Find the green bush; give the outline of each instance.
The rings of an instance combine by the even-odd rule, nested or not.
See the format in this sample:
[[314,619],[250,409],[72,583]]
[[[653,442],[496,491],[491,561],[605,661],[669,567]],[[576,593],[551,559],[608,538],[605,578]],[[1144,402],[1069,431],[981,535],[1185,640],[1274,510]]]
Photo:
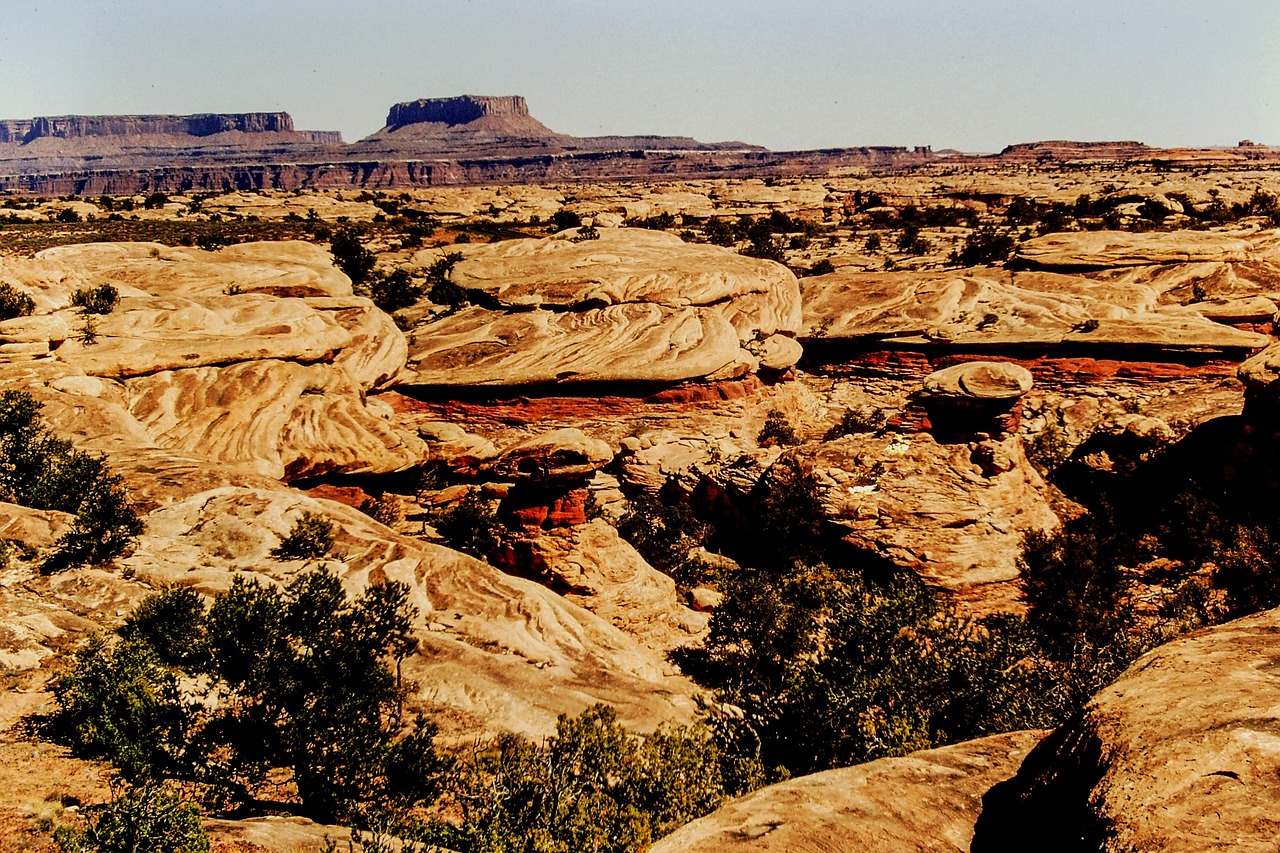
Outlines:
[[883,410],[870,406],[863,406],[858,408],[847,409],[839,422],[831,427],[824,435],[823,441],[831,441],[844,436],[865,433],[878,433],[886,424],[889,418],[888,413]]
[[360,509],[367,515],[382,524],[393,527],[403,521],[403,510],[399,498],[389,492],[376,497],[369,498],[361,504]]
[[278,560],[313,560],[322,558],[329,552],[334,543],[334,525],[322,515],[304,511],[294,523],[289,533],[270,554]]
[[774,409],[767,413],[763,426],[757,436],[757,442],[759,446],[764,447],[776,445],[781,446],[788,446],[800,443],[795,430],[786,417],[781,411]]
[[0,282],[0,321],[30,315],[35,311],[35,304],[32,297],[7,282]]
[[953,265],[967,267],[990,264],[1001,263],[1008,260],[1016,247],[1016,240],[1009,230],[1000,230],[989,224],[985,224],[974,230],[968,235],[962,248],[951,255],[949,260]]
[[123,554],[144,526],[128,499],[122,480],[107,468],[104,458],[73,449],[70,442],[51,436],[40,422],[41,404],[25,392],[7,391],[0,393],[0,499],[38,509],[56,510],[76,514],[71,528],[58,541],[56,550],[41,565],[42,571],[50,572],[85,563],[105,563]]
[[344,228],[335,233],[332,238],[330,250],[335,260],[335,264],[349,277],[354,285],[359,285],[367,280],[375,265],[375,257],[364,245],[358,232],[353,228]]
[[140,782],[162,778],[178,769],[183,746],[181,737],[187,715],[179,695],[177,677],[150,646],[132,639],[112,644],[97,635],[73,655],[70,667],[54,679],[52,689],[58,708],[51,731],[71,747],[75,756],[104,759],[112,763],[125,780]]
[[552,215],[552,223],[556,232],[573,228],[577,228],[581,226],[581,217],[576,213],[570,210],[563,208]]
[[526,851],[530,853],[576,853],[586,850],[614,853],[640,853],[656,838],[716,808],[727,796],[742,791],[726,788],[721,771],[721,757],[706,727],[664,727],[646,738],[631,737],[618,722],[613,708],[597,704],[576,717],[560,716],[556,735],[540,746],[516,735],[506,736],[479,747],[459,767],[448,802],[449,810],[461,816],[456,825],[436,824],[440,846],[469,853],[484,851]]
[[414,281],[407,270],[399,268],[385,276],[375,277],[368,285],[369,295],[377,306],[388,313],[414,305],[426,292],[426,288]]
[[165,786],[147,785],[115,793],[109,803],[91,810],[87,826],[82,829],[62,825],[55,830],[54,839],[61,853],[209,853],[210,842],[204,827],[199,807],[185,798],[177,791]]
[[[325,570],[301,573],[283,590],[237,575],[228,591],[216,597],[208,611],[182,589],[168,589],[149,598],[126,620],[125,638],[112,646],[99,637],[77,653],[68,672],[57,680],[51,729],[83,755],[109,759],[130,779],[174,778],[196,785],[211,802],[250,805],[271,774],[288,769],[303,811],[321,821],[350,816],[380,805],[413,805],[434,796],[437,768],[432,728],[419,720],[411,726],[402,718],[399,663],[415,649],[408,587],[393,582],[369,587],[354,601],[347,598],[339,578]],[[176,687],[180,681],[201,681],[218,705],[185,704]]]
[[704,543],[711,531],[709,525],[698,520],[685,502],[677,500],[663,501],[642,493],[631,501],[630,508],[617,525],[619,534],[631,544],[651,566],[670,575],[679,574],[690,550]]
[[72,296],[71,305],[81,308],[81,313],[103,315],[111,313],[118,303],[119,299],[118,289],[109,284],[103,284],[96,287],[90,288],[77,289]]
[[836,268],[830,259],[823,259],[814,263],[805,274],[807,276],[817,276],[826,275],[834,272]]
[[490,559],[498,552],[507,536],[507,527],[498,519],[497,502],[486,497],[477,489],[472,489],[460,502],[438,515],[433,524],[437,532],[449,546],[482,559]]

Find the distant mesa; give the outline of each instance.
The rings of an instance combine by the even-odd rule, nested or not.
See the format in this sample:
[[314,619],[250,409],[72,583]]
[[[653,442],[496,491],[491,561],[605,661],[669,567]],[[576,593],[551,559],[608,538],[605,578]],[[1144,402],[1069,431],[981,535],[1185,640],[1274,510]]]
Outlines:
[[412,136],[465,133],[488,133],[499,136],[532,138],[561,137],[530,115],[525,99],[521,96],[465,96],[423,99],[395,104],[389,111],[385,127],[370,138],[375,139],[405,131]]
[[466,95],[458,97],[423,99],[395,104],[390,110],[387,121],[388,128],[398,128],[405,125],[424,122],[443,123],[451,126],[468,123],[489,116],[513,116],[528,117],[529,113],[525,99],[521,96],[503,96],[499,97]]
[[189,115],[103,115],[99,116],[71,115],[0,121],[0,143],[29,144],[41,139],[58,139],[69,140],[98,138],[155,136],[206,137],[229,132],[252,134],[274,133],[296,137],[300,141],[329,143],[342,141],[338,131],[296,131],[291,116],[285,112],[251,112],[247,113],[208,113]]

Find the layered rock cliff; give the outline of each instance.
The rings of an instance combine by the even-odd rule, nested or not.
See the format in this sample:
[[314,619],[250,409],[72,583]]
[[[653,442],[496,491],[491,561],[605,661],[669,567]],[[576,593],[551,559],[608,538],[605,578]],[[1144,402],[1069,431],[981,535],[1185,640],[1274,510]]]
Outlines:
[[295,133],[293,121],[287,112],[261,112],[224,114],[212,113],[188,115],[105,115],[99,116],[71,115],[0,121],[0,142],[27,144],[43,138],[76,139],[94,137],[131,137],[151,135],[177,135],[199,137],[234,131],[245,133]]
[[395,104],[389,112],[386,124],[390,128],[397,128],[405,125],[424,122],[457,125],[468,123],[487,116],[530,116],[527,105],[523,96],[477,96],[468,95],[459,97],[423,99]]

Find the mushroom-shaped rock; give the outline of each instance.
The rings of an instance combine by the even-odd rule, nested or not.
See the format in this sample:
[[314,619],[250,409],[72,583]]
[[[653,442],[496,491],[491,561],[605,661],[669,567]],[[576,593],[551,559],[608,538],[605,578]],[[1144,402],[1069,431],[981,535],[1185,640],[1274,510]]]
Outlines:
[[1031,373],[1019,365],[1009,363],[976,361],[959,364],[931,373],[924,381],[925,391],[932,395],[952,397],[966,397],[981,400],[1003,401],[1014,400],[1026,394],[1034,383]]
[[1019,365],[1001,362],[979,362],[958,364],[932,373],[924,381],[924,405],[928,411],[934,434],[940,437],[949,436],[962,439],[981,433],[999,434],[1015,432],[1020,418],[1019,399],[1030,390],[1033,380],[1029,371]]
[[610,462],[614,455],[611,447],[603,441],[589,437],[576,428],[564,428],[540,434],[505,450],[487,467],[498,476],[539,481],[584,479]]

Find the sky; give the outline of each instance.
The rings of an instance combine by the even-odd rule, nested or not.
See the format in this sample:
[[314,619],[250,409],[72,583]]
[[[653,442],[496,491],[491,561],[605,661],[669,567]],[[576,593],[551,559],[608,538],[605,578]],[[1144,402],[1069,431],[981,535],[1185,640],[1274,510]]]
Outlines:
[[701,0],[448,0],[0,0],[0,119],[67,114],[289,111],[299,129],[341,130],[349,142],[377,131],[393,102],[463,94],[525,95],[532,114],[554,130],[575,135],[638,134],[685,135],[705,141],[739,140],[779,150],[864,145],[920,145],[988,153],[1013,143],[1051,139],[1136,140],[1159,146],[1233,145],[1244,138],[1280,146],[1280,0],[792,0],[785,2]]

